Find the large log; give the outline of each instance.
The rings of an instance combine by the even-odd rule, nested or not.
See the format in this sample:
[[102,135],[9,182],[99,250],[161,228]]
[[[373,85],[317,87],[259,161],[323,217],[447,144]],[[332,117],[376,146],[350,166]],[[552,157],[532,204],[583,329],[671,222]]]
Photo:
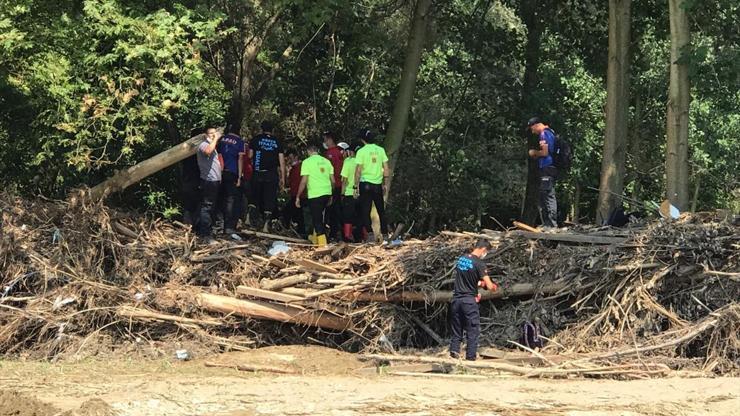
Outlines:
[[93,200],[98,200],[106,197],[113,193],[121,191],[149,176],[186,158],[195,154],[198,146],[205,138],[205,134],[199,134],[177,145],[146,160],[117,173],[112,177],[90,189],[90,195]]
[[517,231],[512,231],[509,235],[516,236],[520,236],[531,239],[537,239],[568,242],[592,244],[619,244],[623,243],[628,239],[619,237],[611,237],[563,233],[549,233],[539,232]]
[[349,319],[342,318],[325,313],[312,312],[293,307],[268,303],[260,301],[250,301],[218,295],[201,293],[196,298],[198,305],[205,310],[227,314],[234,314],[239,316],[293,323],[341,331],[351,328],[351,323]]
[[[453,291],[437,291],[431,292],[409,291],[405,292],[384,293],[382,292],[359,293],[355,294],[350,297],[352,300],[364,302],[389,302],[393,303],[422,302],[432,303],[451,302],[453,295]],[[494,292],[488,291],[480,291],[481,296],[481,300],[501,299],[511,297],[531,296],[538,293],[544,295],[553,295],[565,289],[568,285],[564,282],[555,282],[541,286],[533,284],[523,283],[515,284],[508,287],[502,288]]]

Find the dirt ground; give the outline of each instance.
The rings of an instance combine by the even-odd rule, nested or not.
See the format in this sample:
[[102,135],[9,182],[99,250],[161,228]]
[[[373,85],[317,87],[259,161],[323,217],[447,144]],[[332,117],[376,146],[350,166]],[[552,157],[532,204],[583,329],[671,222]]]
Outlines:
[[[675,378],[632,381],[588,380],[542,380],[515,378],[495,378],[483,380],[462,380],[362,374],[357,370],[367,366],[353,355],[319,347],[267,347],[245,353],[232,353],[180,362],[170,359],[157,361],[126,358],[68,363],[0,361],[0,416],[112,416],[116,415],[147,416],[213,415],[227,416],[276,415],[533,415],[612,416],[657,415],[737,415],[740,408],[740,378]],[[270,365],[293,369],[302,375],[281,375],[243,372],[228,368],[205,367],[206,362]]]

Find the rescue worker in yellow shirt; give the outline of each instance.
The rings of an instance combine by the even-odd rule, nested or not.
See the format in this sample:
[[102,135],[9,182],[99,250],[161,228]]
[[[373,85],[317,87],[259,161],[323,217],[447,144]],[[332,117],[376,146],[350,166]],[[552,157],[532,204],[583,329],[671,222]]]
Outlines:
[[355,153],[363,146],[359,143],[352,146],[342,142],[337,145],[343,149],[344,157],[344,162],[340,176],[342,180],[341,188],[342,202],[343,238],[345,242],[352,242],[354,239],[353,226],[360,226],[357,215],[358,207],[358,202],[354,195],[354,190],[356,166]]
[[383,148],[374,143],[375,135],[371,130],[363,130],[358,133],[359,139],[365,144],[357,152],[355,157],[356,167],[354,190],[354,194],[359,197],[360,210],[360,220],[363,227],[362,235],[364,240],[371,227],[371,220],[370,215],[374,204],[380,220],[381,236],[389,231],[385,211],[385,199],[388,188],[388,183],[390,172],[387,154]]
[[318,154],[318,147],[315,145],[309,145],[307,149],[308,156],[301,164],[301,180],[295,201],[295,207],[301,208],[300,196],[307,188],[308,203],[311,215],[314,231],[309,238],[314,244],[321,247],[327,244],[325,220],[325,212],[327,207],[331,204],[332,192],[335,183],[333,166],[329,160]]

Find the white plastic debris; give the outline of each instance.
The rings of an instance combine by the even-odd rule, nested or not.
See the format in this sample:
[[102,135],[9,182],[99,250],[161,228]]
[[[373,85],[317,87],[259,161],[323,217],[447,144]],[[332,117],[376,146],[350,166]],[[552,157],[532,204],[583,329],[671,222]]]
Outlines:
[[290,251],[290,247],[287,246],[286,242],[282,241],[275,241],[272,246],[268,251],[268,255],[270,256],[274,256],[280,254],[286,253]]
[[57,228],[55,228],[52,237],[52,244],[56,244],[60,243],[62,239],[62,235],[60,230]]
[[53,304],[52,310],[57,310],[68,304],[72,303],[76,301],[75,297],[62,298],[61,296],[57,296]]
[[141,302],[145,299],[146,295],[144,293],[138,292],[134,295],[135,302]]
[[180,349],[175,351],[175,355],[178,360],[182,360],[186,361],[191,359],[191,357],[188,351],[184,349]]

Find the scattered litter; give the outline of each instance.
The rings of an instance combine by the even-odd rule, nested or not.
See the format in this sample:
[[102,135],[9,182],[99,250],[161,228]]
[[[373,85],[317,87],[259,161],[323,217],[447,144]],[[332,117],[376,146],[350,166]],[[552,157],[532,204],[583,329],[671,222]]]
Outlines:
[[178,349],[180,350],[176,350],[175,354],[177,359],[180,360],[187,361],[191,359],[191,355],[190,354],[187,350],[183,349]]
[[273,242],[272,246],[268,251],[268,255],[272,257],[281,254],[288,253],[291,249],[286,243],[285,241],[277,241]]

